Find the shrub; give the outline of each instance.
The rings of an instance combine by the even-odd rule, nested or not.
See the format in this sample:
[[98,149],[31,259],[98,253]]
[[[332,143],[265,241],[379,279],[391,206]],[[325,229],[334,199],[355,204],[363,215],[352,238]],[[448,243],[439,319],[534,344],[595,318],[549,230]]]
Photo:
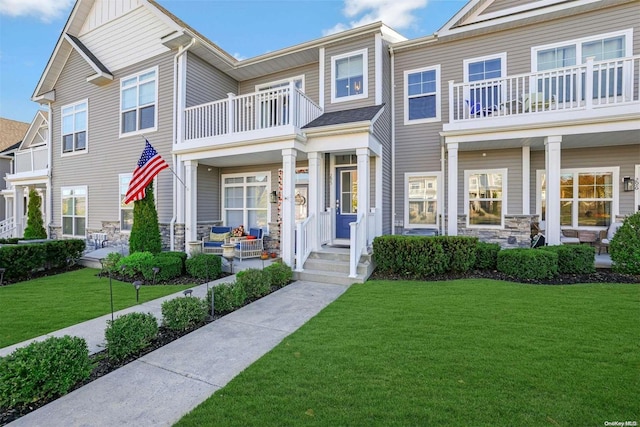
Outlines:
[[13,282],[28,279],[34,271],[51,268],[58,268],[77,262],[82,255],[85,245],[84,240],[74,239],[67,239],[63,240],[58,240],[41,243],[23,244],[10,244],[0,247],[0,267],[7,268],[4,277],[7,281]]
[[207,295],[207,301],[208,307],[211,307],[211,295],[214,294],[214,308],[216,313],[221,314],[225,314],[233,311],[243,306],[246,302],[247,296],[244,286],[234,282],[235,283],[224,284],[220,284],[210,289]]
[[157,283],[169,280],[182,275],[183,271],[183,263],[182,259],[173,255],[166,255],[162,253],[155,256],[152,267],[143,269],[142,273],[146,281],[150,282],[154,280],[154,276],[153,267],[159,267],[159,272],[155,275],[155,282]]
[[187,273],[191,276],[197,278],[214,280],[218,278],[222,275],[222,266],[221,257],[213,254],[206,254],[200,253],[186,260],[185,264]]
[[617,272],[628,274],[640,275],[640,211],[625,219],[622,225],[618,228],[609,245],[609,251],[613,263],[612,268]]
[[526,280],[547,279],[557,275],[558,267],[558,256],[555,252],[549,251],[526,248],[517,248],[515,249],[503,250],[498,253],[497,264],[497,270],[513,277]]
[[162,249],[162,244],[158,220],[158,216],[155,204],[153,185],[152,181],[146,188],[146,194],[143,199],[134,202],[133,215],[133,224],[130,235],[129,242],[129,249],[131,254],[139,252],[150,252],[154,254],[160,253]]
[[595,248],[587,245],[559,245],[555,246],[545,246],[538,249],[555,252],[558,256],[558,272],[562,274],[589,274],[595,272]]
[[193,297],[185,297],[172,299],[164,302],[161,307],[163,318],[163,324],[170,329],[175,330],[185,330],[203,322],[206,317],[208,308],[204,299]]
[[122,270],[123,275],[132,278],[138,275],[142,275],[145,270],[151,270],[154,265],[154,255],[150,252],[137,252],[128,256],[121,258],[117,265],[119,271],[121,271],[122,267],[126,265],[126,269]]
[[378,269],[387,274],[399,275],[410,278],[420,278],[444,273],[448,270],[449,262],[449,257],[444,251],[441,241],[434,237],[414,236],[384,235],[375,238],[373,242],[373,256]]
[[476,258],[476,251],[478,240],[476,237],[460,236],[438,236],[433,238],[441,242],[444,251],[449,257],[448,270],[456,272],[466,272],[470,270],[474,267]]
[[257,299],[267,294],[270,290],[271,282],[270,275],[262,270],[256,269],[246,269],[236,274],[236,283],[244,287],[248,299]]
[[501,249],[500,245],[496,243],[487,243],[478,241],[476,248],[476,259],[474,268],[481,270],[495,270],[497,267],[497,261],[498,253]]
[[53,337],[41,342],[34,342],[25,347],[16,350],[8,356],[0,358],[0,407],[9,408],[16,408],[50,398],[65,394],[77,383],[89,377],[92,369],[85,340],[77,337],[64,336],[59,338]]
[[147,347],[158,334],[158,326],[157,319],[150,313],[143,314],[135,312],[123,315],[112,321],[107,321],[108,326],[105,332],[106,348],[110,358],[116,361],[121,361]]
[[104,271],[113,275],[117,274],[120,272],[119,268],[120,262],[123,257],[123,255],[118,252],[109,252],[103,262],[103,267]]
[[263,271],[269,275],[269,279],[270,285],[275,287],[280,288],[288,284],[293,278],[293,272],[291,268],[287,265],[283,263],[279,262],[275,262],[264,268]]
[[47,234],[44,226],[41,207],[42,201],[38,192],[33,187],[29,192],[27,225],[23,233],[24,239],[47,239]]
[[175,251],[169,251],[165,252],[162,252],[156,256],[169,257],[175,257],[180,259],[182,264],[181,268],[182,268],[181,274],[184,274],[185,270],[185,264],[188,256],[185,252]]

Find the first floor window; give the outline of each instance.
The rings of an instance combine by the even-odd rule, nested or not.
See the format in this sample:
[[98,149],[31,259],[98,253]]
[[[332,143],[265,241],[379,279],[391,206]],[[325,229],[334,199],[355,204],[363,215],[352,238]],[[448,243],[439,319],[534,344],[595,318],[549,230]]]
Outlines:
[[440,81],[439,71],[441,67],[438,66],[405,72],[405,91],[406,95],[405,106],[405,123],[422,121],[425,119],[439,119],[440,97],[439,91]]
[[405,228],[429,228],[436,227],[438,223],[438,186],[439,174],[435,173],[429,174],[410,173],[405,175],[405,191],[406,195],[405,202]]
[[76,187],[62,187],[62,235],[69,236],[84,237],[86,232],[87,198],[87,186],[80,186]]
[[62,149],[63,153],[69,153],[86,150],[87,138],[87,118],[88,112],[87,105],[87,101],[83,101],[75,104],[65,106],[61,108],[62,134]]
[[[560,225],[567,227],[606,227],[610,225],[614,216],[614,195],[616,191],[615,185],[617,172],[612,169],[595,171],[583,170],[562,170],[560,181]],[[540,213],[542,220],[546,220],[546,177],[544,171],[539,171],[540,190],[539,195]]]
[[119,174],[119,199],[120,219],[120,223],[121,231],[131,231],[133,223],[133,209],[134,203],[125,204],[124,202],[126,195],[132,176],[132,174]]
[[128,133],[156,127],[157,103],[157,69],[153,69],[144,71],[136,75],[127,77],[121,80],[121,133]]
[[262,173],[223,175],[223,192],[224,196],[223,203],[223,216],[225,225],[235,227],[243,225],[247,231],[250,227],[266,229],[268,221],[269,172],[260,172]]
[[505,200],[506,182],[507,170],[488,170],[486,171],[465,171],[465,184],[466,208],[468,219],[469,226],[502,226],[505,212]]

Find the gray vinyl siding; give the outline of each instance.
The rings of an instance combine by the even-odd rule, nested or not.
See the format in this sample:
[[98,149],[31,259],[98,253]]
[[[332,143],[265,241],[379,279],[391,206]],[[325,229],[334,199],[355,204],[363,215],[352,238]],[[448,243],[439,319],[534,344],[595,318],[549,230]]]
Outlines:
[[[61,187],[86,185],[88,189],[87,216],[87,229],[102,229],[102,221],[119,221],[119,189],[118,174],[132,173],[144,147],[144,138],[139,135],[119,138],[120,117],[120,79],[158,65],[157,131],[144,133],[149,141],[164,159],[172,166],[172,116],[173,78],[172,53],[168,52],[114,73],[114,81],[100,87],[87,82],[85,77],[95,73],[76,52],[72,52],[55,86],[56,100],[53,104],[52,137],[52,220],[55,227],[61,226]],[[88,120],[87,153],[61,157],[61,106],[88,99]],[[158,208],[159,222],[169,222],[172,215],[172,189],[173,181],[171,172],[165,170],[159,174],[154,192]]]
[[200,58],[187,51],[186,103],[186,107],[189,107],[227,98],[228,93],[238,94],[238,84],[234,79],[208,64]]
[[[640,141],[630,141],[630,145],[607,147],[563,149],[561,153],[561,169],[578,169],[594,167],[620,167],[619,184],[619,214],[624,215],[634,213],[634,192],[623,192],[621,180],[626,176],[635,177],[635,165],[640,163]],[[531,151],[531,210],[535,213],[537,204],[536,171],[545,169],[545,151]]]
[[[353,41],[327,46],[325,50],[325,112],[339,111],[343,110],[375,105],[375,38],[372,33],[365,38]],[[367,65],[368,87],[368,98],[350,101],[331,103],[331,81],[333,77],[332,68],[332,57],[357,51],[367,48],[368,67]]]
[[280,72],[267,75],[254,79],[244,81],[239,84],[239,94],[243,94],[255,92],[255,86],[260,85],[304,75],[304,91],[314,102],[319,103],[319,67],[318,62]]
[[[12,161],[9,159],[0,159],[0,176],[4,177],[8,174],[12,173],[11,167]],[[6,200],[3,196],[0,200],[0,220],[6,219],[5,210],[6,212]],[[0,185],[0,189],[4,189],[7,188],[7,184],[4,180]],[[48,207],[45,208],[48,209]],[[12,216],[12,214],[9,215]]]
[[507,9],[514,7],[527,5],[527,4],[531,3],[531,0],[499,0],[494,2],[483,11],[480,17],[485,14]]
[[[640,23],[637,19],[637,2],[614,7],[572,15],[566,17],[513,28],[495,33],[477,34],[469,38],[445,38],[410,49],[405,49],[395,52],[395,94],[394,99],[395,115],[395,164],[396,220],[403,218],[404,191],[404,173],[409,172],[440,171],[440,134],[443,124],[449,122],[448,110],[449,104],[448,81],[463,82],[463,60],[507,52],[507,75],[531,72],[531,48],[630,28],[634,29],[634,46],[640,45]],[[404,71],[441,65],[440,87],[441,97],[441,121],[432,123],[404,125]],[[520,213],[521,201],[517,211],[512,211],[516,206],[509,205],[509,213]],[[457,212],[462,213],[464,208],[463,204],[459,203]],[[513,193],[509,191],[510,202]],[[521,168],[520,159],[517,168]],[[459,172],[464,173],[460,165]],[[509,179],[510,186],[514,180]]]
[[221,202],[220,193],[221,189],[220,180],[220,168],[208,166],[204,164],[199,164],[197,171],[197,222],[209,222],[221,220]]

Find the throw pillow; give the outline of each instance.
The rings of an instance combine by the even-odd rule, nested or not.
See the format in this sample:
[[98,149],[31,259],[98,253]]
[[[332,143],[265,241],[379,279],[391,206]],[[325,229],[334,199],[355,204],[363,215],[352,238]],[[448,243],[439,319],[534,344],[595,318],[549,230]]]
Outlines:
[[214,242],[224,242],[226,238],[230,236],[230,233],[228,232],[224,233],[210,233],[209,241]]

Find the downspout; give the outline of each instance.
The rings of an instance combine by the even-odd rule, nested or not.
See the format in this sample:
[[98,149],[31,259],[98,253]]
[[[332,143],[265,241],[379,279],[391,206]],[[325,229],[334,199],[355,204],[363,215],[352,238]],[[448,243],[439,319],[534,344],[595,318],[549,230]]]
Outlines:
[[440,220],[440,235],[444,235],[446,228],[444,225],[444,219],[447,218],[446,213],[447,205],[444,201],[444,196],[447,194],[446,187],[448,184],[445,179],[446,175],[445,170],[445,144],[444,137],[441,136],[441,170],[442,181],[443,203],[439,203],[442,207],[442,212]]
[[48,116],[47,137],[48,141],[47,145],[48,156],[47,179],[46,197],[45,206],[48,206],[46,217],[47,217],[47,235],[50,239],[50,232],[52,224],[53,212],[53,198],[51,193],[52,189],[52,138],[53,116],[53,110],[51,101],[47,102],[48,112]]
[[396,234],[395,229],[396,207],[396,191],[395,184],[396,186],[395,168],[395,141],[396,137],[395,126],[395,59],[393,48],[390,44],[389,48],[391,64],[391,139],[391,212],[391,235]]
[[[196,40],[192,38],[191,42],[185,46],[181,46],[174,58],[173,64],[174,66],[173,106],[173,114],[174,122],[172,128],[173,133],[172,138],[174,146],[178,143],[177,127],[177,123],[180,119],[179,115],[181,114],[177,107],[178,102],[177,98],[178,92],[178,84],[179,80],[178,71],[178,59],[191,47],[195,44]],[[176,175],[173,175],[172,202],[172,217],[170,221],[170,250],[175,251],[175,233],[174,229],[177,218],[177,187],[178,183]],[[177,154],[172,154],[173,171],[177,170]]]

